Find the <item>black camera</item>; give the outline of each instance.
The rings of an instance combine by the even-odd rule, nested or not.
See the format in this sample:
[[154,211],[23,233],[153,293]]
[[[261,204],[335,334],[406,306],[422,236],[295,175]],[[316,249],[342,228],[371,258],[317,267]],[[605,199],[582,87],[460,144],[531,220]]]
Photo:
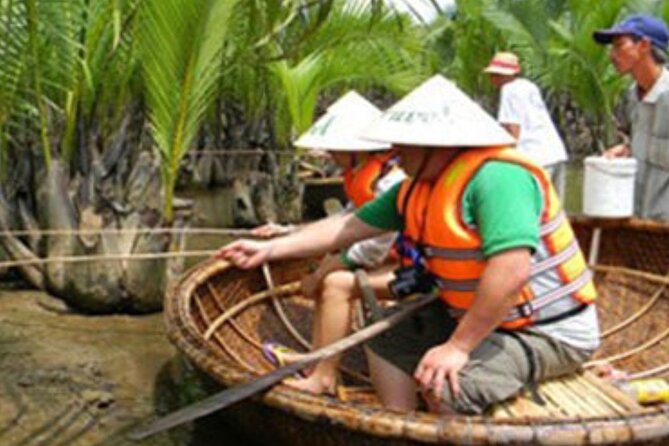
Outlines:
[[407,266],[401,267],[394,271],[395,277],[388,285],[390,291],[396,298],[400,299],[416,293],[427,293],[433,290],[436,283],[431,274],[422,266]]

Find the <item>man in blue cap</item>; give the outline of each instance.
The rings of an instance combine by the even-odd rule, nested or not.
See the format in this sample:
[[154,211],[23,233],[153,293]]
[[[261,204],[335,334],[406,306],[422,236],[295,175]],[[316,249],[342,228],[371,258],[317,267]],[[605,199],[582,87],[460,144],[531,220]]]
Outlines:
[[613,157],[633,156],[639,161],[635,187],[635,214],[643,218],[669,220],[669,72],[664,65],[666,61],[666,52],[669,41],[669,30],[663,21],[650,15],[638,14],[629,17],[611,28],[594,32],[593,36],[596,42],[603,44],[611,44],[610,57],[617,71],[622,74],[629,74],[636,80],[627,93],[625,103],[625,124],[631,132],[629,141],[610,148],[606,151],[606,156]]

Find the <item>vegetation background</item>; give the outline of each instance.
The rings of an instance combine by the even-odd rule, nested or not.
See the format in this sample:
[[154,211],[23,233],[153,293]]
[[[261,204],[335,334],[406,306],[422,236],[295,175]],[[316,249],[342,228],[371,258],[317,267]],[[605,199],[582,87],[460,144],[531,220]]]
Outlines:
[[496,50],[509,49],[521,54],[525,76],[535,80],[542,88],[573,154],[579,157],[607,145],[615,136],[613,111],[626,81],[615,75],[604,50],[591,41],[592,30],[610,25],[628,13],[642,11],[669,17],[669,3],[656,0],[460,0],[449,15],[433,2],[440,15],[431,23],[413,21],[379,1],[223,0],[0,0],[0,169],[6,181],[17,158],[31,155],[48,167],[54,157],[68,164],[70,177],[84,173],[95,156],[104,156],[114,140],[130,146],[132,152],[152,150],[160,156],[165,199],[165,218],[172,219],[170,203],[182,159],[189,150],[261,147],[268,151],[289,149],[291,138],[308,128],[317,112],[348,88],[356,88],[385,104],[390,102],[433,73],[440,71],[493,110],[494,96],[481,69]]

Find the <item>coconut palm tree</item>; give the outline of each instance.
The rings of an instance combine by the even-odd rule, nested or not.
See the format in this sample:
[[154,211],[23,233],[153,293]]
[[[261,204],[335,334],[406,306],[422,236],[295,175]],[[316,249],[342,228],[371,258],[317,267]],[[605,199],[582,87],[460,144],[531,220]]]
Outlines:
[[325,93],[334,89],[376,87],[395,93],[402,93],[416,84],[426,73],[421,60],[424,56],[419,34],[406,18],[401,18],[378,0],[370,2],[351,1],[307,2],[294,1],[284,2],[283,7],[276,10],[272,1],[253,0],[239,5],[235,14],[234,27],[226,52],[226,77],[223,81],[224,95],[241,100],[251,115],[258,116],[262,111],[272,110],[278,144],[285,146],[295,134],[305,129],[312,123],[318,100]]
[[0,1],[0,59],[3,63],[0,63],[0,172],[4,178],[6,170],[8,144],[15,134],[17,122],[21,120],[15,106],[22,94],[21,90],[23,86],[21,82],[28,65],[27,57],[28,51],[27,12],[25,3]]
[[[224,116],[209,115],[207,128],[216,128],[216,121],[222,119],[228,124],[243,116],[245,130],[249,130],[252,143],[268,148],[266,161],[256,167],[263,178],[269,175],[273,183],[282,182],[271,186],[275,191],[244,193],[248,196],[276,195],[270,200],[276,201],[277,195],[296,197],[291,203],[299,203],[298,182],[293,180],[295,159],[284,152],[278,158],[272,149],[289,149],[291,139],[312,124],[317,109],[327,103],[328,99],[348,88],[357,88],[366,91],[372,88],[391,94],[406,91],[426,76],[424,51],[418,34],[413,26],[387,9],[382,2],[346,2],[342,0],[327,2],[284,2],[281,10],[271,7],[277,2],[257,0],[238,4],[226,47],[219,96]],[[291,206],[282,206],[278,218],[299,218],[299,210]],[[227,167],[238,162],[228,156],[224,165],[226,172],[234,170]],[[258,181],[257,174],[248,179],[249,185]],[[227,141],[234,141],[240,133],[235,131]],[[253,218],[239,219],[249,225]],[[214,138],[225,145],[225,139]]]
[[610,26],[621,16],[626,2],[622,0],[614,0],[607,2],[599,2],[589,5],[571,2],[568,14],[563,14],[560,19],[549,22],[552,33],[548,53],[550,64],[550,70],[543,85],[553,91],[566,93],[590,118],[597,148],[602,149],[614,142],[616,125],[614,111],[629,80],[618,75],[609,61],[607,51],[595,43],[592,37],[593,30]]

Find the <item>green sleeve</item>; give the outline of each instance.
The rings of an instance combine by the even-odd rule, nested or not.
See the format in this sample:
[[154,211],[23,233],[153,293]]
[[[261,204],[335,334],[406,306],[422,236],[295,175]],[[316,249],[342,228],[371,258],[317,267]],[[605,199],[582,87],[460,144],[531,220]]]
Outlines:
[[403,226],[403,220],[397,211],[396,204],[397,198],[402,182],[399,182],[385,192],[374,199],[368,202],[356,211],[355,215],[366,224],[380,229],[389,230],[401,230]]
[[543,201],[541,190],[533,175],[527,170],[519,165],[507,162],[493,161],[485,164],[476,174],[465,190],[462,200],[464,221],[468,224],[476,226],[481,234],[483,254],[487,257],[509,249],[527,247],[534,251],[539,243],[540,216],[542,211]]
[[345,266],[348,270],[353,271],[361,266],[355,262],[347,256],[348,250],[345,249],[340,252],[339,257],[340,262]]

